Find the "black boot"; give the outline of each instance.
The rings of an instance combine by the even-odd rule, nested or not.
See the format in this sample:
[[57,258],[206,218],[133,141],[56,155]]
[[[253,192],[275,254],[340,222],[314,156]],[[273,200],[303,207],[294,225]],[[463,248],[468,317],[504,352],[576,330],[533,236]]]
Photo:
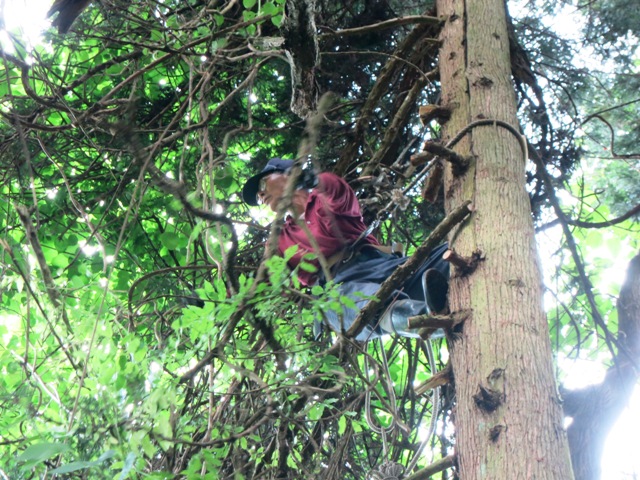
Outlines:
[[424,273],[423,280],[423,287],[425,295],[425,300],[430,314],[438,314],[445,313],[447,306],[448,283],[448,279],[438,270],[431,268]]

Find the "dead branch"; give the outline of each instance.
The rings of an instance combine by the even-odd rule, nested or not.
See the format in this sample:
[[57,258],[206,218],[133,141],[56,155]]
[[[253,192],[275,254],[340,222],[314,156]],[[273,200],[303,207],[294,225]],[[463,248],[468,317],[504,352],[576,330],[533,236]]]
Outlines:
[[437,473],[442,471],[455,465],[456,460],[456,456],[452,454],[445,457],[424,468],[409,476],[405,477],[405,480],[427,480]]
[[[422,192],[422,196],[424,200],[430,203],[435,203],[438,197],[444,176],[444,167],[440,161],[436,160],[433,168],[426,180]],[[413,165],[413,156],[410,161]]]
[[640,153],[623,154],[619,154],[615,152],[615,132],[613,127],[610,122],[603,117],[599,114],[594,114],[584,121],[583,124],[592,119],[597,119],[604,123],[607,127],[610,133],[610,150],[613,158],[620,159],[640,159]]
[[394,77],[403,66],[403,61],[421,38],[425,36],[429,30],[430,25],[426,24],[418,24],[413,29],[396,49],[387,62],[377,75],[377,79],[360,111],[359,117],[354,126],[353,131],[353,135],[335,167],[334,172],[339,175],[344,175],[348,168],[350,163],[357,157],[358,151],[362,143],[366,129],[373,115],[374,110],[383,96],[387,93],[388,87]]
[[461,156],[454,151],[436,142],[428,141],[423,146],[423,150],[438,156],[451,163],[454,175],[458,176],[463,174],[468,169],[470,162],[469,157]]
[[[363,167],[362,176],[370,175],[376,169],[391,147],[401,128],[405,125],[407,116],[414,107],[416,100],[421,93],[428,80],[421,77],[416,80],[414,84],[405,97],[401,105],[393,119],[390,125],[386,128],[384,137],[380,146],[371,160]],[[435,75],[435,71],[430,73]]]
[[465,276],[475,271],[480,261],[484,258],[481,252],[477,251],[473,252],[472,257],[464,257],[456,253],[454,250],[450,249],[443,254],[443,259],[448,262],[457,267],[458,273],[461,276]]
[[379,22],[375,24],[359,27],[347,29],[335,30],[325,27],[325,29],[329,31],[318,36],[320,40],[326,40],[327,38],[366,34],[409,24],[420,24],[439,25],[443,23],[447,19],[445,19],[423,15],[412,15],[410,16],[400,17]]
[[453,382],[453,374],[451,364],[447,364],[445,368],[433,376],[427,381],[418,386],[414,390],[417,395],[422,395],[428,391],[438,387],[443,386],[449,384]]
[[[566,218],[565,220],[567,224],[583,228],[603,228],[613,226],[623,222],[636,215],[640,214],[640,203],[624,214],[616,218],[607,221],[599,222],[590,222],[577,219],[572,219]],[[537,231],[543,231],[560,223],[560,219],[556,219],[539,228]]]
[[419,106],[419,116],[420,120],[423,125],[428,125],[432,120],[436,120],[438,123],[442,124],[449,120],[453,109],[449,106],[445,106],[437,105],[430,104],[430,105]]
[[469,316],[471,312],[470,310],[463,310],[447,315],[436,315],[426,314],[413,316],[408,318],[408,329],[425,328],[436,330],[439,328],[447,329],[452,328],[464,322]]
[[465,219],[471,211],[470,206],[471,202],[467,201],[458,207],[447,216],[433,231],[425,241],[404,264],[397,268],[392,275],[383,282],[376,294],[377,301],[369,301],[366,306],[362,309],[354,321],[352,325],[346,333],[347,337],[353,337],[357,335],[368,322],[372,320],[379,311],[384,305],[384,301],[380,301],[389,298],[394,290],[412,275],[416,273],[430,252],[443,241],[451,229]]

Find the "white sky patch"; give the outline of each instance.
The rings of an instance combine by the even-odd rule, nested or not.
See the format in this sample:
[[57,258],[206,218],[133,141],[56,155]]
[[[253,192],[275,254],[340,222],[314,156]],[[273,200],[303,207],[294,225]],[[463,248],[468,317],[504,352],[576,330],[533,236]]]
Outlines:
[[154,361],[155,362],[151,362],[149,366],[149,369],[151,373],[156,374],[160,373],[162,370],[162,366],[158,363]]
[[213,206],[213,213],[220,215],[224,213],[224,207],[220,204],[218,203]]
[[265,205],[265,206],[254,207],[250,208],[249,213],[252,219],[257,223],[261,225],[267,225],[271,223],[275,218],[275,214],[270,208]]
[[46,19],[46,15],[52,4],[52,0],[0,0],[0,17],[2,21],[0,33],[0,44],[6,49],[8,53],[16,53],[7,31],[16,34],[31,48],[41,42],[42,38],[42,32],[50,26],[50,20]]
[[558,363],[562,372],[566,374],[566,378],[562,382],[563,386],[568,389],[575,389],[602,382],[606,373],[606,369],[599,360],[575,359],[558,358]]
[[82,240],[79,243],[81,251],[86,255],[88,256],[92,256],[100,251],[100,247],[97,245],[91,245],[86,243],[86,241]]
[[606,478],[613,480],[620,479],[636,479],[640,473],[640,466],[638,460],[638,452],[637,435],[640,430],[640,417],[637,406],[640,405],[640,390],[637,385],[628,405],[624,410],[614,425],[610,432],[604,448],[602,463],[603,479]]
[[[614,252],[604,244],[599,248],[591,250],[589,254],[590,258],[597,258],[605,260],[609,266],[601,274],[602,280],[598,286],[600,292],[617,296],[626,277],[622,272],[626,272],[630,260],[637,251],[636,247],[632,246],[629,238],[620,241],[620,249]],[[606,238],[612,238],[615,234],[610,231],[605,231],[602,235]]]

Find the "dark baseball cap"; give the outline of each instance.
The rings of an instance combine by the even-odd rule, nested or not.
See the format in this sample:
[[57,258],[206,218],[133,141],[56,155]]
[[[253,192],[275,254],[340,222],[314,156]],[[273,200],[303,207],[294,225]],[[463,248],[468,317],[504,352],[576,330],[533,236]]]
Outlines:
[[270,174],[279,172],[286,173],[292,168],[294,161],[280,158],[271,158],[261,172],[249,178],[246,182],[242,190],[242,197],[245,203],[251,206],[258,206],[257,195],[259,187],[259,183],[262,178]]

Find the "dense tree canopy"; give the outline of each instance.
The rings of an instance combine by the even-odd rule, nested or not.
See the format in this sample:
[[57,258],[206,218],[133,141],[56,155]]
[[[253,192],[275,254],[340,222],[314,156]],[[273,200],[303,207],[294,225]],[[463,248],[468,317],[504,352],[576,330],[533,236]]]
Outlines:
[[[389,339],[384,346],[356,344],[327,333],[314,341],[313,320],[348,301],[329,288],[302,289],[283,258],[263,253],[272,218],[261,209],[249,209],[238,197],[242,182],[274,156],[298,158],[302,153],[316,171],[331,170],[347,178],[358,194],[367,220],[382,220],[375,233],[382,242],[400,241],[412,253],[443,218],[442,194],[429,189],[430,203],[422,195],[424,161],[423,142],[440,139],[440,123],[419,115],[419,107],[440,102],[439,34],[443,21],[430,2],[380,0],[158,1],[105,0],[89,4],[64,33],[50,29],[40,44],[31,45],[15,31],[1,38],[3,78],[0,82],[0,272],[0,446],[0,473],[13,479],[65,475],[69,478],[364,478],[388,460],[427,472],[443,471],[443,478],[455,478],[452,420],[456,392],[448,376],[446,339],[431,342],[433,350],[408,339]],[[537,231],[555,237],[554,272],[549,274],[551,340],[559,358],[603,358],[612,369],[640,359],[631,326],[618,337],[617,288],[601,292],[599,279],[611,261],[595,254],[603,244],[611,251],[637,252],[640,192],[639,111],[638,21],[631,0],[599,0],[576,6],[533,0],[509,6],[513,79],[522,131],[528,140],[527,185]],[[569,37],[561,38],[548,19],[569,14],[580,21]],[[64,31],[71,6],[87,2],[59,2],[58,23]],[[568,391],[568,399],[586,406],[586,397]],[[439,422],[435,438],[428,433]]]

